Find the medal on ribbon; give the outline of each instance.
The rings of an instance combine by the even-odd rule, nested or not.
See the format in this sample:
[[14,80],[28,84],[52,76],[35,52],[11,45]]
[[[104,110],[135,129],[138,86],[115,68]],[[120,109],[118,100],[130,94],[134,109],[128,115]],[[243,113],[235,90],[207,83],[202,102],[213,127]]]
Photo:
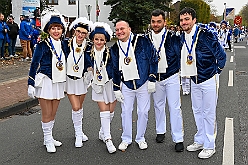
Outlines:
[[[78,72],[80,68],[78,65],[79,62],[82,56],[83,52],[81,53],[77,61],[76,59],[73,45],[72,47],[73,53],[73,57],[74,61],[73,70],[74,72]],[[77,47],[75,51],[77,52],[75,53],[80,53],[81,51],[81,49],[82,48]],[[78,51],[77,49],[79,48],[80,50]]]
[[165,39],[165,35],[167,30],[165,29],[164,33],[163,33],[161,42],[159,46],[158,50],[156,50],[156,53],[158,57],[158,63],[161,59],[160,53],[162,45],[163,44]]
[[125,57],[124,60],[124,64],[129,65],[132,60],[132,58],[130,57]]
[[74,72],[78,72],[79,71],[79,67],[76,63],[74,66],[73,64],[73,68]]
[[61,71],[63,70],[63,62],[62,61],[58,61],[56,64],[56,66],[60,72]]
[[96,67],[96,75],[97,81],[102,81],[103,77],[102,77],[101,73],[103,66],[103,60],[101,60],[100,65],[100,66],[99,68],[96,62],[96,59],[94,59],[94,60]]
[[118,44],[121,50],[125,56],[124,60],[124,64],[127,65],[129,65],[131,63],[132,59],[131,57],[128,57],[128,54],[131,42],[131,35],[130,35],[127,48],[127,50],[125,53],[124,51],[120,44],[120,42],[118,39]]
[[184,42],[186,46],[187,50],[189,54],[187,55],[186,64],[188,65],[192,65],[192,64],[194,61],[194,59],[192,55],[193,46],[196,40],[197,33],[198,31],[198,27],[197,27],[195,32],[193,38],[190,49],[189,48],[185,39],[184,38]]
[[60,55],[59,57],[52,42],[51,38],[48,39],[50,39],[50,43],[52,50],[53,54],[55,54],[57,59],[58,59],[58,62],[56,64],[56,68],[60,71],[62,71],[64,67],[63,68],[63,63],[61,59],[62,55],[62,50],[60,51]]

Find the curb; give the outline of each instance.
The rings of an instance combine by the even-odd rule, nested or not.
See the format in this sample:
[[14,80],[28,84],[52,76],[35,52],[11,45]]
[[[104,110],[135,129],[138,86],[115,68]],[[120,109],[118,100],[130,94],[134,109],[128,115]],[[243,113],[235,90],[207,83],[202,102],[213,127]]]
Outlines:
[[8,117],[17,113],[19,113],[27,110],[39,104],[37,97],[36,99],[29,99],[23,102],[20,102],[7,107],[2,108],[1,110],[0,108],[0,119],[3,118]]

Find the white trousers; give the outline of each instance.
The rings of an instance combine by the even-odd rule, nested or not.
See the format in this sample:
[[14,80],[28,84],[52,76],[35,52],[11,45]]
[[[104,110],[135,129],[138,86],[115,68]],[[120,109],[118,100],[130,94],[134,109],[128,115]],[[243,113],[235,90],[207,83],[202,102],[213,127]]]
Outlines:
[[135,140],[137,143],[143,141],[145,141],[145,137],[144,137],[146,130],[148,119],[148,112],[150,108],[150,95],[147,88],[148,83],[146,81],[146,83],[142,85],[139,89],[135,90],[129,89],[123,82],[122,89],[122,93],[124,97],[124,101],[121,105],[122,111],[121,118],[122,116],[122,126],[123,132],[121,137],[123,141],[129,144],[132,142],[132,125],[133,121],[132,119],[132,115],[135,98],[136,96],[137,100],[137,113],[138,117],[137,124],[137,132]]
[[157,92],[153,93],[154,104],[156,123],[156,133],[158,134],[162,134],[166,133],[166,114],[165,112],[166,100],[167,98],[170,115],[171,133],[173,142],[183,142],[183,138],[184,134],[183,129],[183,122],[181,109],[180,90],[180,78],[178,73],[171,76],[165,80],[158,82],[156,82],[156,91]]
[[195,84],[192,80],[191,83],[191,91],[192,107],[195,120],[197,129],[197,132],[194,137],[194,142],[196,142],[199,144],[203,144],[203,148],[206,149],[214,149],[215,147],[215,139],[217,131],[216,125],[216,118],[217,94],[217,79],[216,75],[208,80],[199,84]]

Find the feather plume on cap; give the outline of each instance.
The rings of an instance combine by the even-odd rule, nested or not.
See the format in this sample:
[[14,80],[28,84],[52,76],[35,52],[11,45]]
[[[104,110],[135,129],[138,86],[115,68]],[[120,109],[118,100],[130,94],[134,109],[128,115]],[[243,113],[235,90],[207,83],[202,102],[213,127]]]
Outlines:
[[66,23],[63,17],[57,9],[51,8],[47,8],[43,10],[41,14],[41,30],[42,30],[47,33],[49,32],[47,31],[50,24],[55,23],[61,24],[63,27],[65,32],[66,26],[65,28]]
[[111,40],[113,33],[112,29],[111,29],[109,24],[102,22],[95,22],[93,26],[92,32],[90,33],[89,38],[92,40],[95,34],[104,34],[107,40],[107,42]]
[[81,27],[85,29],[89,32],[90,32],[93,26],[93,22],[89,20],[85,17],[80,17],[76,19],[71,23],[71,24],[69,28],[69,30],[70,32],[73,28],[74,30],[78,27]]

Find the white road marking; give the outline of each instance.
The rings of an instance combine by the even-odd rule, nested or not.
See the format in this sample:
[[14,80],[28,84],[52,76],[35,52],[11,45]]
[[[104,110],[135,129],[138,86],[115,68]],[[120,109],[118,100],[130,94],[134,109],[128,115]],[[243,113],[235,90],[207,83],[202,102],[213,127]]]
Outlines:
[[247,48],[244,46],[234,46],[234,48]]
[[233,70],[229,70],[229,75],[228,86],[233,86]]
[[223,161],[222,165],[234,165],[234,139],[233,122],[233,118],[226,118],[225,121],[225,128],[224,139],[223,156]]
[[233,59],[234,59],[232,55],[230,58],[230,63],[233,63]]

